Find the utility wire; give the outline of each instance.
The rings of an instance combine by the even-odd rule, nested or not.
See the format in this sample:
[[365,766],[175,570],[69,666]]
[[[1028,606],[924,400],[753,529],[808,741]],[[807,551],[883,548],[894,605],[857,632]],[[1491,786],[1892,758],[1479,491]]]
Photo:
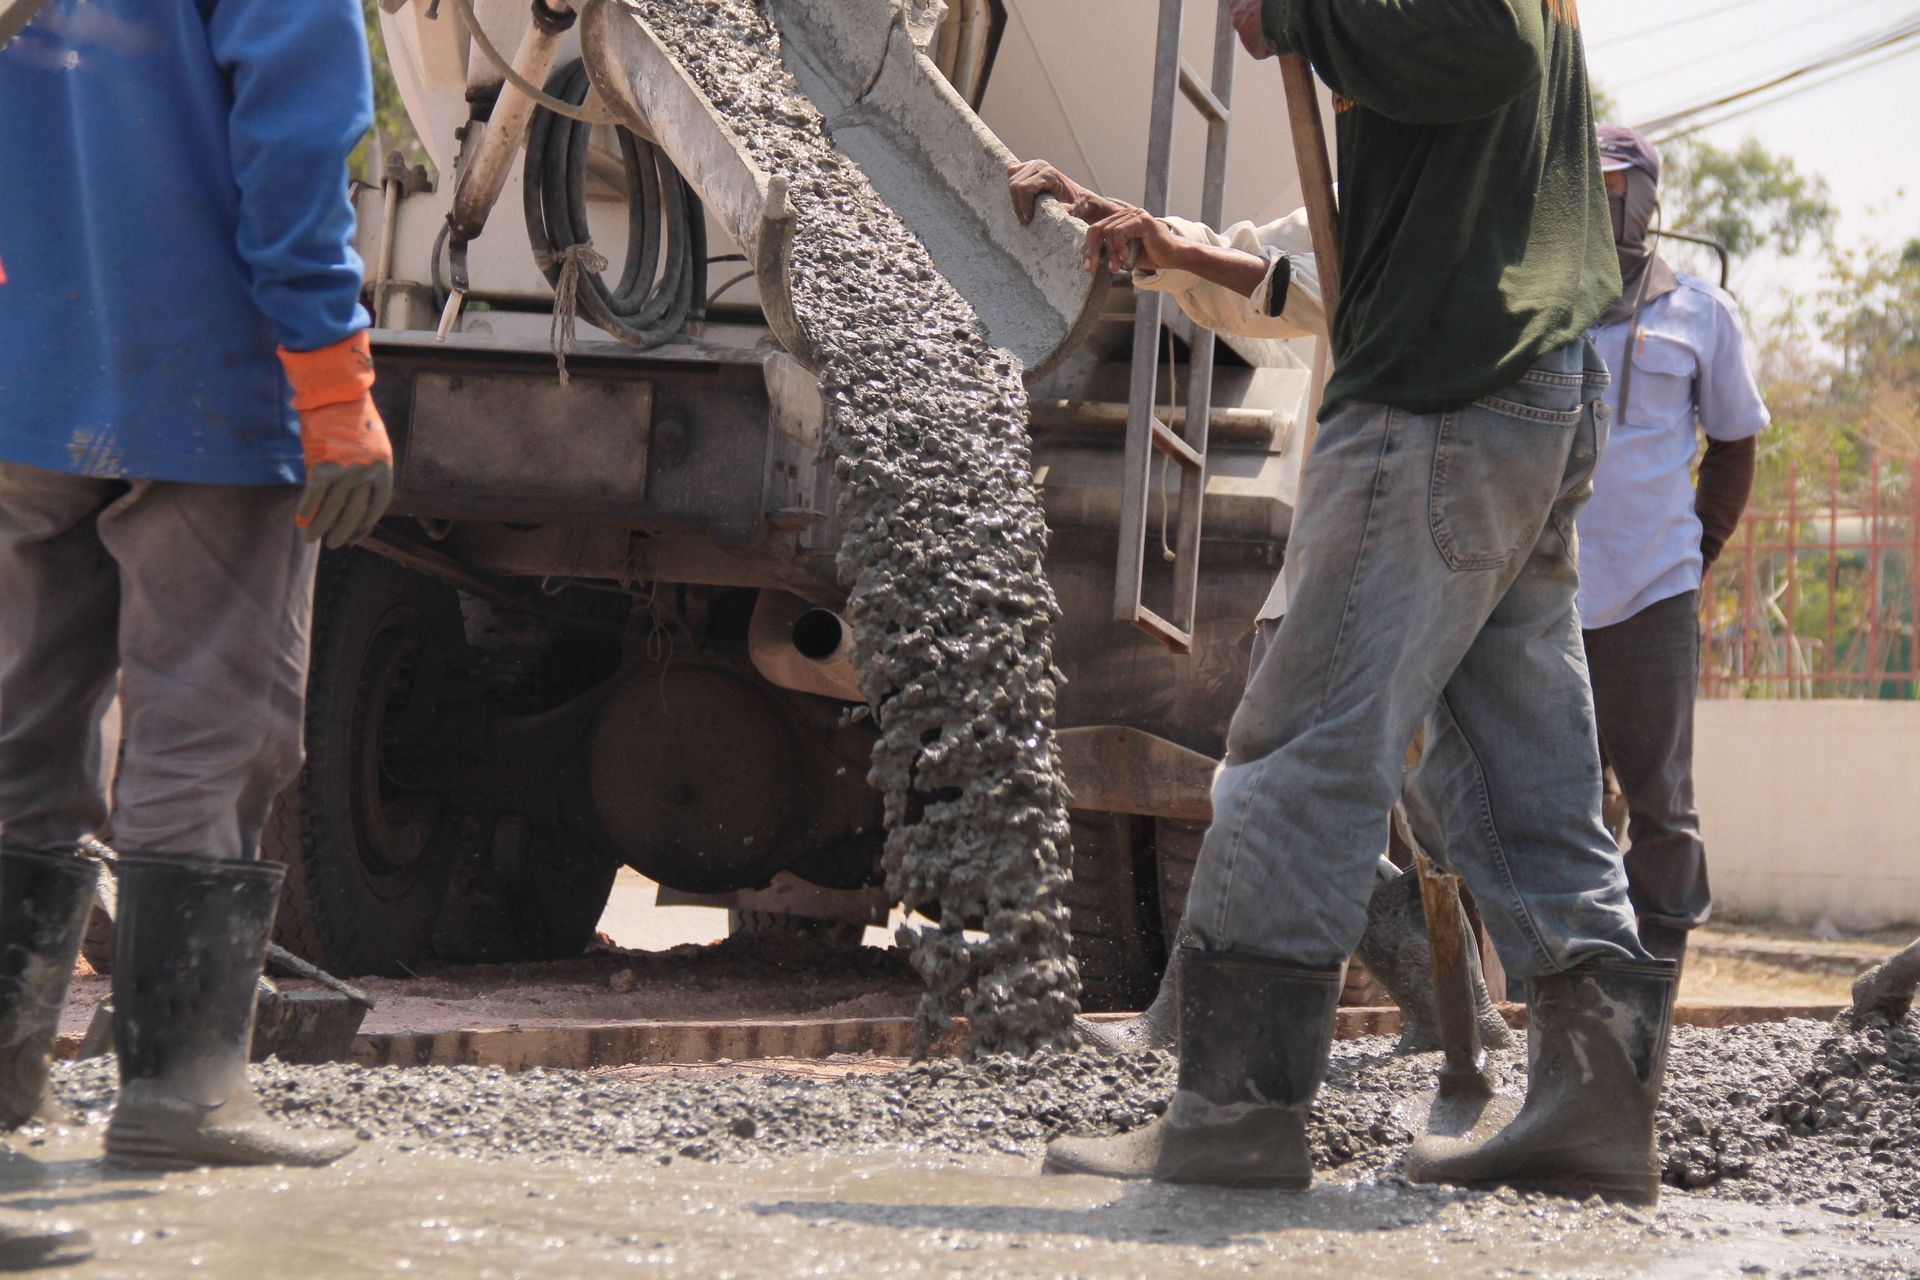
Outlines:
[[1755,83],[1718,93],[1712,98],[1664,113],[1637,126],[1644,133],[1670,131],[1691,119],[1742,102],[1803,79],[1905,44],[1920,37],[1920,14],[1902,19],[1889,27],[1828,50],[1807,61],[1770,75]]
[[1589,51],[1597,51],[1627,43],[1697,22],[1759,2],[1759,0],[1728,0],[1711,8],[1634,31],[1596,41],[1588,46]]
[[1834,18],[1874,4],[1883,4],[1886,0],[1855,0],[1830,11],[1817,12],[1810,17],[1783,27],[1774,27],[1753,38],[1728,45],[1720,45],[1705,53],[1696,53],[1684,60],[1616,83],[1610,82],[1604,86],[1611,93],[1661,79],[1676,72],[1694,69],[1705,63],[1769,43],[1781,37],[1807,28],[1831,23]]
[[1826,87],[1840,80],[1875,69],[1920,51],[1920,32],[1905,42],[1880,50],[1877,55],[1854,64],[1842,67],[1815,81],[1796,84],[1785,91],[1759,101],[1746,101],[1720,114],[1703,118],[1689,118],[1683,126],[1669,129],[1653,139],[1659,144],[1743,117],[1812,91]]

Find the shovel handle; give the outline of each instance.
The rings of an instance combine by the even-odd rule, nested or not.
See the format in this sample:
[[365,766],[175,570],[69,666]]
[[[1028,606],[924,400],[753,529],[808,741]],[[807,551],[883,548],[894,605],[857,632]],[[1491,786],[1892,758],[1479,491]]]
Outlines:
[[1325,313],[1331,331],[1341,292],[1340,230],[1334,178],[1314,73],[1308,59],[1303,54],[1289,53],[1280,56],[1288,114],[1303,199],[1308,216]]

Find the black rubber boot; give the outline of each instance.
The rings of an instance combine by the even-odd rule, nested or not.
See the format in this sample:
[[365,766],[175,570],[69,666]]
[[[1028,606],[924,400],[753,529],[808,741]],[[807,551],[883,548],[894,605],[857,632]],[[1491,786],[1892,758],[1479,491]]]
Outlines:
[[1683,972],[1686,953],[1689,943],[1690,930],[1666,924],[1647,918],[1637,918],[1637,930],[1643,946],[1657,959],[1673,962],[1677,967],[1677,972]]
[[1677,977],[1676,967],[1665,962],[1592,961],[1568,972],[1530,981],[1528,1090],[1523,1106],[1514,1121],[1484,1141],[1427,1137],[1416,1140],[1405,1164],[1409,1182],[1499,1185],[1585,1197],[1589,1193],[1645,1205],[1657,1202],[1661,1172],[1655,1149],[1654,1115],[1663,1078]]
[[[1395,1051],[1400,1056],[1436,1051],[1444,1047],[1439,1024],[1433,963],[1418,874],[1408,871],[1377,885],[1369,901],[1367,929],[1356,951],[1359,958],[1386,989],[1403,1014],[1403,1030]],[[1482,1043],[1486,1048],[1505,1048],[1512,1034],[1487,990],[1477,949],[1468,947],[1467,960],[1472,977],[1476,1015]]]
[[0,1128],[12,1129],[33,1120],[64,1124],[68,1118],[53,1098],[49,1082],[49,1058],[102,865],[73,846],[31,847],[0,842]]
[[291,1129],[269,1119],[258,1106],[247,1076],[256,989],[285,867],[272,863],[221,861],[176,854],[121,855],[118,865],[120,888],[113,980],[114,1036],[122,1084],[104,1141],[109,1159],[119,1163],[181,1167],[223,1164],[325,1165],[355,1149],[356,1138],[334,1131]]
[[15,1272],[54,1266],[65,1266],[85,1261],[93,1256],[94,1248],[89,1231],[56,1220],[11,1209],[0,1208],[0,1271]]
[[1110,1138],[1060,1138],[1049,1144],[1044,1172],[1300,1191],[1311,1183],[1312,1163],[1306,1136],[1307,1108],[1325,1075],[1344,969],[1310,970],[1283,961],[1183,948],[1177,957],[1180,1025],[1178,1081],[1167,1114],[1138,1131]]

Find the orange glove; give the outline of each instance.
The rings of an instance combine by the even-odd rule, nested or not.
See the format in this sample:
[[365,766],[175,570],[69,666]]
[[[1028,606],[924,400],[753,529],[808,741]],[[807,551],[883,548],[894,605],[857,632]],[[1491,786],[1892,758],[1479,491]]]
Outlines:
[[336,549],[360,540],[372,531],[391,500],[393,484],[393,451],[384,425],[370,395],[374,377],[369,338],[364,331],[338,343],[309,352],[277,351],[293,390],[293,406],[298,413],[308,481],[296,519],[310,541],[324,538],[327,547]]

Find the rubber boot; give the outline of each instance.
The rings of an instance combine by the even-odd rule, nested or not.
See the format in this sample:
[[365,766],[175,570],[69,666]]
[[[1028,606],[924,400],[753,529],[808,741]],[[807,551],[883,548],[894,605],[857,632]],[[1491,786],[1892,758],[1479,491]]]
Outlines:
[[120,899],[113,978],[114,1036],[122,1086],[104,1139],[108,1157],[116,1163],[168,1167],[238,1164],[316,1166],[331,1163],[356,1148],[356,1138],[336,1131],[290,1129],[266,1117],[246,1077],[256,992],[284,867],[274,863],[223,861],[173,854],[138,854],[119,859]]
[[66,1124],[69,1119],[53,1098],[49,1081],[49,1058],[102,865],[71,846],[34,847],[0,843],[0,1127],[10,1130],[32,1120]]
[[1073,1026],[1083,1042],[1110,1055],[1132,1054],[1152,1050],[1170,1051],[1175,1047],[1178,1030],[1175,966],[1170,964],[1164,972],[1154,1000],[1142,1014],[1118,1022],[1098,1023],[1083,1017],[1076,1017]]
[[1049,1144],[1043,1172],[1301,1191],[1311,1183],[1312,1163],[1306,1136],[1307,1107],[1325,1076],[1344,968],[1311,970],[1284,961],[1184,948],[1178,954],[1179,1066],[1176,1089],[1166,1114],[1138,1131],[1110,1138],[1060,1138]]
[[1643,917],[1637,919],[1637,930],[1643,946],[1657,959],[1675,962],[1677,973],[1683,973],[1685,958],[1689,942],[1690,930]]
[[65,1223],[12,1209],[0,1208],[0,1271],[15,1272],[47,1267],[69,1265],[85,1261],[93,1256],[94,1248],[89,1231]]
[[[1356,953],[1402,1011],[1403,1029],[1394,1053],[1408,1055],[1436,1051],[1444,1047],[1439,1023],[1433,962],[1418,875],[1410,870],[1378,885],[1370,897],[1367,928]],[[1476,1016],[1482,1043],[1487,1048],[1505,1048],[1511,1040],[1511,1031],[1488,993],[1477,949],[1467,947],[1467,962],[1472,978]]]
[[1645,1205],[1657,1202],[1661,1171],[1655,1150],[1655,1110],[1663,1078],[1677,979],[1676,967],[1666,962],[1592,961],[1571,971],[1530,981],[1528,1089],[1521,1111],[1509,1125],[1482,1141],[1425,1137],[1415,1142],[1406,1162],[1406,1177],[1413,1183],[1450,1183],[1471,1186],[1504,1185],[1583,1197],[1592,1194]]

